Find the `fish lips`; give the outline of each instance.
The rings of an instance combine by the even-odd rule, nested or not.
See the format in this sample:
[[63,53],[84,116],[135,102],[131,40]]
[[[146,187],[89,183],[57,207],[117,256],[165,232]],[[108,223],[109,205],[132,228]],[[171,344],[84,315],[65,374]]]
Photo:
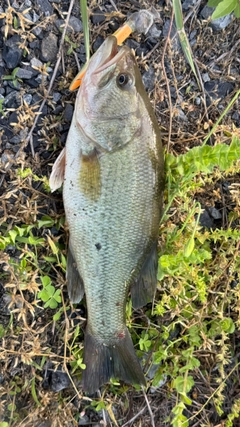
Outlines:
[[[101,78],[103,72],[104,75],[107,71],[114,71],[118,63],[125,57],[126,67],[127,69],[128,58],[128,54],[130,50],[126,45],[122,47],[118,50],[117,40],[115,36],[109,36],[104,42],[98,50],[91,59],[85,75],[83,80],[88,81],[90,80],[92,84],[97,85]],[[84,84],[84,81],[81,83]]]

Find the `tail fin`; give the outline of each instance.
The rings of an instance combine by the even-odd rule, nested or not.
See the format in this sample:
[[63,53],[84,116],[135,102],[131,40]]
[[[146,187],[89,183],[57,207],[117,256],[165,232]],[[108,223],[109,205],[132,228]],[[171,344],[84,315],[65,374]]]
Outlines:
[[131,337],[127,328],[122,333],[121,331],[120,337],[110,344],[107,345],[93,336],[87,331],[85,337],[84,364],[86,364],[86,368],[83,372],[83,390],[91,394],[96,391],[112,377],[120,379],[128,383],[146,385],[146,381],[139,362],[135,353]]

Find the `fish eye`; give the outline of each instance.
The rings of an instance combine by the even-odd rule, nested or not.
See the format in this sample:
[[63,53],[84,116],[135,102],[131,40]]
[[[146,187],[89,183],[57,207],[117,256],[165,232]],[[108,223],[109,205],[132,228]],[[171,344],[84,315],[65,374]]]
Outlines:
[[124,74],[122,73],[117,76],[117,83],[120,88],[124,88],[131,80],[131,79],[128,74]]

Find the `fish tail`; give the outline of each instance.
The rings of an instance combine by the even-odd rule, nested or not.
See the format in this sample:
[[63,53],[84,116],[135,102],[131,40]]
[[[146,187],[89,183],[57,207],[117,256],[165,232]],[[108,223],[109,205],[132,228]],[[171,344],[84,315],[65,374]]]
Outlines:
[[135,353],[131,337],[127,328],[126,328],[121,332],[119,333],[119,337],[109,344],[105,344],[96,337],[90,334],[87,329],[85,337],[84,362],[86,364],[86,368],[83,372],[82,382],[83,384],[83,390],[91,394],[97,391],[100,387],[100,386],[109,381],[111,377],[117,378],[126,382],[126,383],[146,385],[146,381],[142,369]]

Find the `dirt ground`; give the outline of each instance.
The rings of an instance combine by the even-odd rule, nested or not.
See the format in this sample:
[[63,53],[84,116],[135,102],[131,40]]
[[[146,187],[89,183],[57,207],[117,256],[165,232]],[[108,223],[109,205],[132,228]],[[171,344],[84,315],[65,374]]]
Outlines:
[[[114,419],[119,426],[171,426],[171,411],[176,404],[177,397],[168,378],[157,390],[148,389],[147,393],[123,385],[116,391],[113,385],[104,392],[105,410],[101,410],[101,396],[84,396],[81,390],[79,376],[73,376],[73,385],[66,372],[73,373],[75,365],[69,354],[77,351],[74,332],[84,324],[86,316],[84,303],[75,308],[69,304],[65,285],[64,266],[66,251],[67,234],[61,192],[51,194],[46,187],[53,163],[64,146],[71,121],[76,93],[71,93],[68,89],[79,68],[85,63],[85,49],[78,1],[73,2],[69,31],[62,46],[61,42],[64,25],[71,0],[8,0],[1,0],[0,5],[0,230],[2,236],[16,225],[24,231],[19,232],[21,249],[12,241],[1,251],[0,272],[0,427],[58,427],[115,425]],[[112,34],[126,19],[128,15],[140,9],[155,6],[161,17],[146,35],[133,35],[125,42],[135,51],[145,86],[153,105],[162,133],[163,144],[174,155],[184,154],[192,147],[201,145],[208,132],[227,106],[239,88],[240,78],[240,22],[232,16],[226,28],[215,30],[201,13],[207,1],[182,1],[185,27],[203,85],[199,88],[181,49],[173,24],[171,41],[166,45],[172,13],[170,1],[144,1],[88,0],[90,22],[91,52],[96,51],[107,35]],[[206,370],[195,372],[195,387],[192,393],[192,403],[185,414],[190,426],[224,427],[228,413],[232,410],[233,401],[240,400],[240,386],[238,370],[228,379],[222,411],[217,411],[212,394],[218,384],[217,372],[210,369],[211,357],[208,353]],[[224,212],[233,210],[233,202],[225,196],[215,202],[212,189],[206,187],[200,200],[205,213],[201,224],[210,228],[227,227]],[[41,285],[37,275],[43,269],[61,293],[64,303],[58,318],[52,319],[59,309],[43,308],[44,302],[35,299]],[[224,118],[225,131],[215,136],[225,141],[232,130],[240,127],[239,100],[232,107]],[[234,352],[231,359],[239,362],[239,329],[232,337]],[[229,178],[230,183],[239,185],[239,175]],[[49,245],[37,246],[35,239],[44,239]],[[230,425],[240,426],[237,415]],[[27,292],[18,284],[28,282]],[[30,250],[29,264],[23,263]],[[35,224],[39,226],[31,234],[31,227]],[[66,345],[66,341],[72,341],[71,349]],[[42,227],[39,220],[46,221]],[[59,259],[53,262],[53,255]]]

